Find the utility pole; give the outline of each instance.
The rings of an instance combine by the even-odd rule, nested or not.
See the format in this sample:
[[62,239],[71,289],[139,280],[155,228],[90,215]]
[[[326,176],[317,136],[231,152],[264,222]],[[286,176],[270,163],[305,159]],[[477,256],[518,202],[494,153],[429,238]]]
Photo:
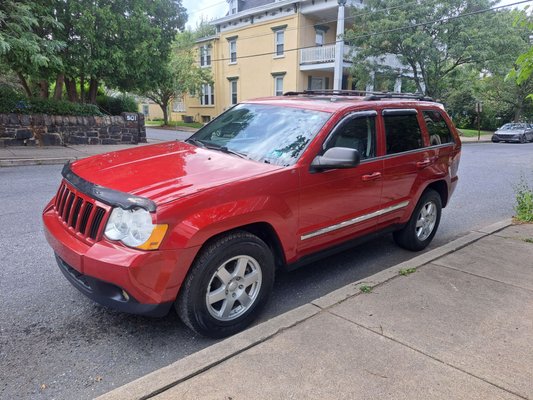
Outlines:
[[338,14],[336,36],[335,52],[334,73],[334,81],[333,90],[342,90],[343,61],[344,51],[344,25],[345,5],[347,0],[338,0]]

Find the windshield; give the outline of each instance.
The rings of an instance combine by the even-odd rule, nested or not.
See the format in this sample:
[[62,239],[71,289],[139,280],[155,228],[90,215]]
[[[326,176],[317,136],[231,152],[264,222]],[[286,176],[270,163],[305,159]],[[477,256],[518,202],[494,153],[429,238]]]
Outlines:
[[507,123],[509,124],[505,124],[499,129],[502,130],[522,130],[526,128],[526,125],[522,123]]
[[269,105],[245,104],[240,104],[229,110],[201,129],[186,141],[201,146],[239,155],[255,161],[264,162],[282,166],[289,166],[295,163],[310,142],[329,118],[331,114],[324,112],[307,110]]

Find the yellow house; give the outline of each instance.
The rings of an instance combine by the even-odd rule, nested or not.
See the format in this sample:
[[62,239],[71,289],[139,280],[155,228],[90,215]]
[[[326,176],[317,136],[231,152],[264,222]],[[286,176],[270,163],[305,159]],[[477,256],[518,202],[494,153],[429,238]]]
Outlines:
[[[349,74],[353,50],[337,39],[344,31],[344,25],[350,26],[349,9],[347,5],[361,6],[361,0],[353,0],[347,4],[344,0],[228,0],[229,10],[227,15],[211,22],[216,28],[216,35],[198,40],[196,44],[199,65],[203,68],[211,68],[214,85],[204,85],[201,91],[194,96],[188,95],[174,102],[172,119],[181,119],[187,117],[199,122],[207,122],[238,102],[248,99],[267,96],[278,96],[291,91],[330,89],[353,89]],[[400,75],[394,84],[394,91],[401,91]],[[338,66],[338,76],[334,74],[335,62]],[[366,90],[373,89],[371,84]],[[394,64],[398,60],[390,60]]]

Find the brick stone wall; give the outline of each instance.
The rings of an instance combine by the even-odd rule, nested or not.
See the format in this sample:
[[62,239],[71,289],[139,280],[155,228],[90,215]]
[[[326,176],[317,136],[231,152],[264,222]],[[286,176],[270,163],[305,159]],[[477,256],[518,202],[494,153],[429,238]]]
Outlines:
[[92,116],[64,116],[44,115],[0,114],[0,146],[23,145],[58,145],[81,144],[133,144],[146,142],[146,132],[144,124],[144,115],[140,113],[123,113],[119,116],[106,116],[102,117]]

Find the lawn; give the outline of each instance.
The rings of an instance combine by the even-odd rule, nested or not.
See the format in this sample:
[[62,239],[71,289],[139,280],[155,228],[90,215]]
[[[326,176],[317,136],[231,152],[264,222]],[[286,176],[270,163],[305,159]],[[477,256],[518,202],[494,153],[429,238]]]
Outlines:
[[[169,121],[169,125],[166,126],[175,127],[185,127],[196,128],[200,128],[204,125],[202,123],[194,122],[190,123],[186,123],[182,121]],[[152,120],[150,121],[146,120],[145,123],[146,126],[154,126],[158,127],[163,126],[163,120]]]
[[[467,129],[459,129],[459,132],[465,137],[476,137],[478,136],[478,132],[477,130]],[[488,135],[492,135],[493,133],[494,132],[490,131],[481,130],[481,136]]]

